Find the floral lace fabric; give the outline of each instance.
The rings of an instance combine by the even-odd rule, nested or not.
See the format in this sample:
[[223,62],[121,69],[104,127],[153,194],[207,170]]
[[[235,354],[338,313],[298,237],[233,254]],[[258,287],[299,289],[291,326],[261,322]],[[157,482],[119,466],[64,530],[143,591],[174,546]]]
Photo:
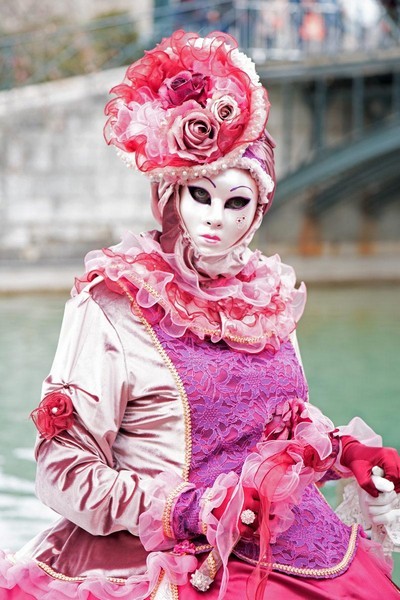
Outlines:
[[[190,404],[192,428],[192,452],[190,479],[200,489],[182,495],[176,505],[177,515],[191,512],[189,520],[185,518],[186,525],[194,533],[199,520],[198,509],[198,500],[205,487],[211,486],[219,474],[233,471],[240,473],[244,460],[259,441],[265,427],[278,405],[294,397],[306,399],[308,392],[305,379],[291,343],[286,341],[276,353],[265,351],[256,355],[234,352],[224,343],[200,342],[197,337],[190,333],[178,340],[172,340],[166,336],[159,326],[155,326],[156,333],[179,373],[185,387]],[[272,558],[274,563],[310,569],[325,569],[337,564],[343,559],[349,544],[351,529],[341,522],[314,485],[307,487],[301,502],[294,510],[295,519],[293,525],[277,539],[276,543],[272,545]],[[258,560],[258,546],[253,542],[240,542],[237,549],[241,556],[254,560]],[[178,534],[183,537],[189,531],[178,525]]]
[[[293,509],[295,518],[292,526],[276,539],[276,543],[272,545],[272,561],[281,565],[288,565],[300,569],[328,569],[340,562],[348,549],[351,530],[338,517],[332,510],[315,486],[311,485],[305,489],[301,503]],[[235,550],[238,555],[257,560],[258,556],[258,546],[250,542],[240,541]],[[318,577],[315,572],[312,577]],[[326,577],[323,573],[319,577]]]

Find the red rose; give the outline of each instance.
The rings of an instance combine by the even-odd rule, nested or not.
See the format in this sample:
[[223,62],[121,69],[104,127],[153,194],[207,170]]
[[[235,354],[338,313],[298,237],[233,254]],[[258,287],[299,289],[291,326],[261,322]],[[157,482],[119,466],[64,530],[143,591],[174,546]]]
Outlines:
[[62,431],[69,429],[73,423],[73,405],[69,396],[61,392],[52,392],[45,397],[34,411],[32,411],[31,416],[41,436],[46,439],[50,439],[56,436]]
[[266,425],[264,431],[264,437],[267,439],[282,440],[293,439],[294,428],[301,422],[308,421],[310,420],[307,418],[302,418],[302,414],[306,408],[306,406],[303,400],[297,398],[293,398],[277,405],[275,410],[269,421]]
[[200,73],[192,73],[189,71],[182,71],[173,77],[165,79],[159,90],[159,94],[164,108],[179,106],[185,101],[190,100],[194,100],[204,106],[207,96],[209,78]]

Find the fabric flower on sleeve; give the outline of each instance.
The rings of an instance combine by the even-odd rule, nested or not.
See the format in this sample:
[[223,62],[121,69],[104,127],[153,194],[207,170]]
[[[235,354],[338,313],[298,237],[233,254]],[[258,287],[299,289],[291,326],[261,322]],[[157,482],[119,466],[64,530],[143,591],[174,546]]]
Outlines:
[[45,396],[36,409],[30,415],[41,436],[46,439],[50,440],[61,432],[70,429],[73,423],[73,405],[70,397],[66,394],[62,392],[52,392]]

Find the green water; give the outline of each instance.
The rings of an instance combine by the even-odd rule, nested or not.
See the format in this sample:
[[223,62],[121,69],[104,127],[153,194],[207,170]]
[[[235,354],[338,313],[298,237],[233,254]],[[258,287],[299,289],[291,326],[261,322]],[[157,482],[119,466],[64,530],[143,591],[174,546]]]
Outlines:
[[[384,437],[385,444],[400,448],[399,436],[400,366],[399,360],[400,336],[400,287],[392,286],[310,289],[306,311],[299,327],[298,334],[304,366],[309,383],[311,401],[322,409],[337,425],[347,423],[354,415],[359,415]],[[2,419],[0,445],[0,547],[16,549],[44,527],[55,517],[34,498],[34,465],[32,448],[36,434],[28,416],[40,399],[41,382],[48,373],[58,337],[65,298],[57,296],[32,296],[0,297],[0,406]],[[395,580],[400,583],[400,553],[395,558]],[[332,488],[326,492],[333,503],[335,493]]]

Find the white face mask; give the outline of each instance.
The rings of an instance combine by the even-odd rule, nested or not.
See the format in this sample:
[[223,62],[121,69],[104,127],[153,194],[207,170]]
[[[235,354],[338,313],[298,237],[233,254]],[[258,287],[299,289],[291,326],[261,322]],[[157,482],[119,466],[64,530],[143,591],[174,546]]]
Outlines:
[[258,188],[253,178],[247,170],[235,168],[230,168],[216,176],[189,180],[186,186],[182,189],[180,197],[180,213],[185,227],[193,243],[200,255],[207,256],[220,255],[236,244],[247,232],[253,222],[258,202]]

